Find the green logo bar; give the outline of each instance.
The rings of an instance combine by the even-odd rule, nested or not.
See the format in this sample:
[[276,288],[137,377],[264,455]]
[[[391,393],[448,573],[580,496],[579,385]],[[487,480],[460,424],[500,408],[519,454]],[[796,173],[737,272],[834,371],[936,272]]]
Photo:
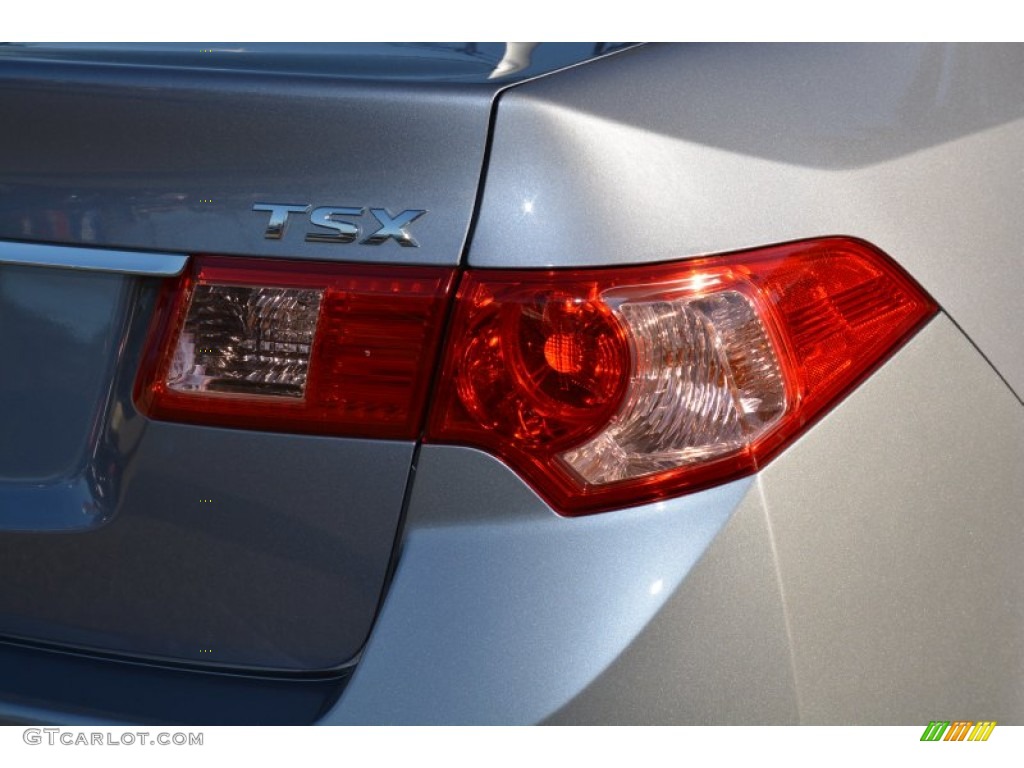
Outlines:
[[943,735],[949,726],[951,721],[931,721],[926,728],[920,740],[923,741],[937,741],[941,740]]

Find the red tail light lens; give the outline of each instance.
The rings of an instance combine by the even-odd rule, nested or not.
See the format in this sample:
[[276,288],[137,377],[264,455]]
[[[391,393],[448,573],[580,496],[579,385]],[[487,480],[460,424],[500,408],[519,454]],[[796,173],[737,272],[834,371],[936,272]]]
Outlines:
[[425,401],[454,274],[452,269],[335,264],[200,256],[193,259],[193,269],[164,290],[135,393],[140,410],[152,418],[241,428],[370,437],[415,439],[419,433]]
[[610,270],[532,271],[469,271],[459,288],[437,396],[425,439],[474,446],[494,453],[523,475],[559,512],[581,514],[658,499],[724,481],[756,470],[843,396],[937,310],[933,302],[885,255],[861,241],[833,238],[679,263]]
[[468,438],[481,431],[506,434],[525,450],[549,450],[577,443],[611,418],[628,381],[629,355],[624,329],[597,295],[595,284],[560,283],[556,286],[539,286],[527,280],[488,285],[471,272],[466,276],[458,299],[467,309],[460,313],[452,335],[457,342],[459,372],[454,383],[461,409],[449,427]]

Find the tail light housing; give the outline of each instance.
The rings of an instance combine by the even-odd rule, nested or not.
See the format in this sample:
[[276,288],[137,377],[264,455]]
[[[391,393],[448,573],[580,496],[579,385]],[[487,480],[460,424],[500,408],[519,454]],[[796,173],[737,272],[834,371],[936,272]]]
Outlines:
[[859,240],[828,238],[676,263],[613,269],[526,271],[471,271],[461,280],[441,377],[425,440],[475,446],[503,458],[562,514],[583,514],[665,498],[755,472],[840,399],[937,310],[931,299],[883,253]]
[[196,256],[189,271],[163,290],[134,395],[140,411],[155,419],[259,430],[414,440],[420,433],[425,401],[455,272],[451,269],[380,266],[206,256]]
[[413,439],[477,447],[503,459],[561,514],[578,515],[649,502],[723,482],[758,470],[842,398],[938,310],[934,302],[888,257],[865,242],[846,238],[826,238],[674,263],[603,269],[559,270],[465,270],[456,292],[443,353],[438,349],[456,275],[453,269],[333,264],[203,256],[163,293],[135,394],[140,409],[152,418],[241,428],[375,438]]

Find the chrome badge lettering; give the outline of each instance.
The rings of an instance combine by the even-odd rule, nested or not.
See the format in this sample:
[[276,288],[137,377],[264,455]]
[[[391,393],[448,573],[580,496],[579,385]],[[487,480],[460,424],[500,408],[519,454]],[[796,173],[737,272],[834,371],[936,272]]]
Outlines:
[[369,212],[375,222],[376,228],[360,240],[364,230],[359,219],[364,217],[366,209],[361,207],[313,207],[308,204],[255,203],[252,207],[252,211],[270,214],[264,234],[265,239],[283,239],[291,214],[308,214],[309,224],[315,229],[304,234],[306,242],[346,244],[356,242],[366,245],[380,245],[392,239],[402,247],[419,247],[418,243],[407,230],[408,226],[428,211],[414,209],[404,210],[394,216],[385,208],[370,207]]

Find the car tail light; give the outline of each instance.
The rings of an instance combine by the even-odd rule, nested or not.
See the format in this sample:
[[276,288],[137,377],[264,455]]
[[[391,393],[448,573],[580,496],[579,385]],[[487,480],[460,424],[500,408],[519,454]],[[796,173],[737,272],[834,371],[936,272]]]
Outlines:
[[[492,452],[519,473],[559,512],[573,516],[647,502],[726,481],[758,470],[865,377],[937,310],[935,303],[889,258],[863,241],[829,238],[673,263],[609,269],[561,270],[468,270],[462,275],[425,431],[425,442],[468,445]],[[456,270],[199,256],[187,272],[163,291],[135,392],[139,409],[152,418],[241,428],[375,438],[418,438]]]
[[135,392],[140,411],[157,419],[266,430],[387,438],[413,439],[419,435],[426,396],[454,274],[453,269],[355,265],[203,256],[193,258],[193,268],[164,289]]
[[471,270],[462,279],[425,440],[478,447],[502,458],[563,514],[577,515],[655,500],[755,472],[840,399],[937,310],[935,304],[885,254],[858,240],[830,238],[676,263],[618,269],[525,271]]

